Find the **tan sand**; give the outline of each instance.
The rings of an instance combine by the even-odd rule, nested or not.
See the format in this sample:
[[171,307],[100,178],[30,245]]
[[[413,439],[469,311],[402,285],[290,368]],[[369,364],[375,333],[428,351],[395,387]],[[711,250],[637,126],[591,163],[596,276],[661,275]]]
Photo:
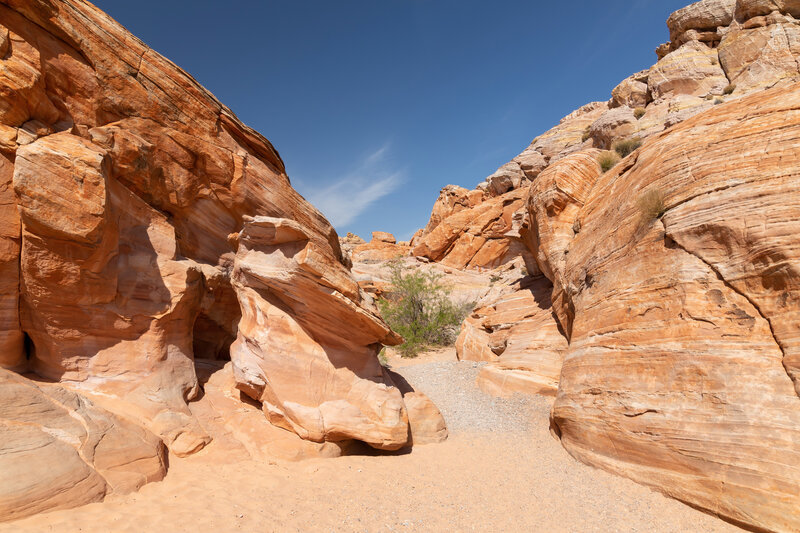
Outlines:
[[[538,398],[531,401],[530,425],[526,428],[498,425],[493,431],[465,429],[461,420],[446,443],[417,447],[409,454],[383,456],[365,455],[291,463],[260,463],[240,457],[240,452],[213,444],[192,458],[173,459],[165,481],[148,485],[136,494],[110,497],[103,503],[40,515],[12,523],[0,524],[0,532],[150,532],[387,531],[682,532],[720,532],[741,530],[629,481],[575,462],[547,431],[548,401]],[[468,378],[478,371],[469,363],[454,363],[448,353],[441,352],[412,362],[394,363],[394,370],[406,376],[414,386],[434,397],[448,391],[425,390],[425,372],[450,367]],[[466,392],[504,415],[506,407],[475,389]],[[454,388],[452,405],[474,401]],[[446,418],[460,416],[442,408]]]

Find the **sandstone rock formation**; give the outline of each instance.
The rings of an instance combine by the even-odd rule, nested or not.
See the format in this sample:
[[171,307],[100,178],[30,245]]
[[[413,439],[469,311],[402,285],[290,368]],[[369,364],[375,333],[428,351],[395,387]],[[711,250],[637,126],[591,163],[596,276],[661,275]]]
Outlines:
[[370,242],[355,246],[352,251],[351,257],[354,262],[361,262],[389,261],[408,255],[410,251],[410,246],[406,243],[398,243],[393,235],[389,233],[376,231],[372,233],[372,238]]
[[106,494],[123,494],[136,490],[146,483],[162,479],[167,470],[163,443],[153,434],[128,421],[98,407],[85,397],[53,384],[38,384],[0,368],[0,470],[3,474],[3,482],[0,486],[0,516],[3,520],[14,519],[50,509],[69,507],[102,500]]
[[342,251],[345,256],[351,256],[353,251],[357,246],[365,244],[365,241],[360,237],[350,232],[349,232],[344,236],[340,236],[339,239],[340,247]]
[[[44,387],[3,372],[3,378],[48,408],[27,430],[17,429],[14,402],[7,417],[19,437],[0,447],[0,463],[14,462],[15,484],[3,487],[0,520],[49,508],[82,504],[114,491],[129,490],[163,475],[161,440],[174,455],[185,456],[206,447],[212,437],[188,404],[201,393],[193,358],[225,360],[232,351],[239,386],[264,404],[265,417],[318,443],[308,446],[292,441],[301,454],[340,454],[349,439],[362,439],[379,448],[397,448],[409,442],[409,424],[402,396],[374,357],[381,343],[400,342],[375,313],[371,300],[352,279],[336,233],[324,217],[292,189],[281,158],[269,142],[244,124],[185,72],[143,44],[97,8],[81,0],[0,0],[0,367],[62,384]],[[27,469],[16,464],[15,453],[22,453],[38,466]],[[43,471],[55,462],[59,468],[44,476]],[[252,416],[240,420],[252,428]]]
[[[238,387],[252,398],[261,402],[265,413],[273,424],[292,430],[304,438],[318,442],[357,439],[383,449],[398,449],[408,442],[408,421],[400,391],[394,387],[376,357],[382,344],[395,345],[402,341],[373,313],[358,304],[364,299],[360,289],[344,267],[315,243],[309,230],[293,220],[265,217],[247,218],[241,236],[233,276],[234,286],[243,308],[238,337],[231,349],[231,358]],[[325,386],[308,387],[309,374]]]
[[[501,265],[525,253],[518,234],[520,218],[515,219],[515,215],[523,205],[525,190],[519,188],[500,195],[488,198],[460,188],[447,187],[443,190],[434,209],[434,216],[441,217],[441,221],[434,225],[430,231],[425,230],[412,241],[412,255],[423,257],[460,270],[466,268],[491,269]],[[448,212],[447,208],[452,205],[452,211]]]
[[[646,142],[629,165],[603,175],[597,182],[579,215],[582,229],[570,244],[564,272],[575,314],[563,325],[572,332],[553,415],[564,445],[576,457],[627,476],[731,520],[764,530],[791,531],[800,528],[800,421],[797,354],[800,274],[797,270],[800,193],[795,184],[800,163],[795,148],[800,136],[798,85],[761,92],[697,116]],[[641,201],[656,196],[663,205],[654,211]]]
[[[797,31],[800,5],[769,0],[703,0],[674,13],[668,21],[671,41],[658,49],[658,64],[619,83],[608,103],[592,103],[572,113],[474,191],[449,187],[439,200],[413,251],[436,261],[469,267],[468,261],[450,259],[462,234],[474,241],[481,235],[458,221],[459,212],[482,213],[484,205],[523,190],[508,241],[525,243],[531,281],[512,283],[481,302],[463,324],[457,347],[461,358],[488,362],[477,380],[491,394],[557,391],[552,424],[568,451],[581,460],[631,478],[747,528],[769,531],[800,531],[800,355],[800,272],[798,268],[798,139],[800,132]],[[596,151],[634,137],[645,144],[604,174],[598,166]],[[534,163],[517,189],[512,179],[523,155]]]
[[294,433],[265,422],[264,413],[261,406],[238,389],[231,361],[197,360],[196,365],[198,378],[203,388],[203,396],[197,401],[190,404],[191,412],[202,421],[204,427],[213,438],[218,450],[224,450],[224,454],[250,458],[264,462],[279,460],[294,461],[316,458],[334,458],[350,452],[355,447],[355,441],[323,442],[319,443],[301,439]]
[[507,291],[499,296],[493,295],[481,302],[478,307],[464,323],[456,346],[459,359],[486,361],[490,363],[482,368],[478,377],[478,383],[481,388],[493,395],[504,396],[515,393],[536,393],[555,396],[563,360],[567,347],[567,342],[552,311],[550,300],[553,286],[543,275],[533,278],[526,276],[509,285]]

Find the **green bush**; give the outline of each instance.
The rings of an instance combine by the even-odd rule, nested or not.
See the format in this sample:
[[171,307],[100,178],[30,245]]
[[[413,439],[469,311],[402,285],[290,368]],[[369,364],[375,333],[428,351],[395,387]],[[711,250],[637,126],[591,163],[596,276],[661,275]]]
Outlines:
[[590,137],[591,135],[590,130],[591,126],[587,126],[584,131],[582,135],[582,142],[586,142]]
[[616,141],[613,143],[612,148],[619,156],[624,158],[633,152],[642,145],[642,141],[639,139],[634,137],[634,138],[625,139]]
[[634,117],[638,120],[642,118],[646,113],[646,109],[643,107],[638,107],[634,109]]
[[664,195],[660,190],[652,189],[643,194],[638,201],[638,207],[644,219],[648,221],[655,220],[663,216],[666,210]]
[[602,151],[598,157],[598,162],[602,168],[603,172],[606,172],[615,166],[620,160],[620,158],[618,154],[612,151]]
[[736,85],[732,84],[728,84],[723,90],[723,95],[728,95],[732,94],[735,90],[736,89]]
[[393,330],[403,336],[405,342],[397,348],[403,357],[414,357],[429,347],[451,345],[457,337],[460,324],[474,307],[472,303],[457,304],[452,301],[449,289],[441,282],[443,275],[406,268],[399,262],[394,262],[390,266],[392,272],[390,280],[391,287],[387,293],[387,298],[382,298],[378,303],[382,316]]

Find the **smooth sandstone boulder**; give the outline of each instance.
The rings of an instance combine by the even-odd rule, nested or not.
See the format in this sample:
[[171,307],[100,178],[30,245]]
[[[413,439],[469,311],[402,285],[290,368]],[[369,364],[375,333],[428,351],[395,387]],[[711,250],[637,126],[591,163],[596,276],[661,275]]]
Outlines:
[[0,460],[0,469],[3,473],[3,482],[0,486],[0,521],[17,519],[51,509],[66,508],[102,500],[109,493],[123,494],[136,490],[146,483],[161,480],[166,472],[165,448],[156,436],[139,427],[96,406],[85,397],[54,384],[39,384],[0,368]]
[[[198,360],[196,362],[197,374],[203,388],[203,397],[190,405],[192,412],[200,419],[214,440],[217,452],[223,450],[229,461],[248,456],[257,461],[269,462],[277,460],[298,461],[315,458],[334,458],[349,453],[355,441],[325,442],[319,443],[301,439],[298,435],[270,423],[259,406],[237,389],[231,361]],[[231,458],[232,453],[239,457]]]
[[800,398],[796,389],[800,274],[797,270],[800,197],[794,178],[800,165],[795,147],[800,137],[799,93],[796,86],[760,92],[710,110],[648,140],[630,163],[600,177],[579,216],[582,228],[571,244],[564,275],[573,288],[571,300],[574,310],[569,351],[564,362],[553,418],[565,447],[579,459],[653,486],[669,495],[750,527],[773,531],[791,531],[800,528]]
[[609,105],[612,109],[617,107],[626,106],[635,109],[640,107],[644,108],[651,100],[647,83],[649,74],[649,71],[642,71],[629,77],[624,80],[612,90],[612,98]]
[[413,391],[403,394],[403,400],[407,410],[410,428],[411,438],[414,445],[434,444],[445,441],[448,437],[448,431],[443,417],[437,407],[424,393]]
[[614,140],[632,137],[638,132],[640,123],[634,114],[634,110],[626,106],[611,109],[605,112],[590,126],[588,131],[590,136],[594,141],[593,146],[606,149],[610,148]]
[[531,181],[537,177],[539,173],[547,167],[547,158],[538,151],[532,147],[529,147],[512,160],[517,163],[527,178]]
[[519,188],[524,181],[528,178],[517,161],[512,161],[502,166],[482,183],[477,186],[477,189],[485,192],[487,196],[494,197],[502,195],[512,190]]
[[265,414],[272,423],[295,432],[303,438],[317,442],[356,439],[382,449],[399,449],[408,443],[408,419],[400,391],[391,382],[376,357],[381,344],[396,345],[402,341],[378,317],[375,310],[368,308],[362,292],[347,270],[327,251],[313,242],[307,229],[292,220],[264,217],[247,218],[240,237],[233,277],[242,310],[238,336],[230,350],[237,386],[250,397],[262,403]]
[[674,42],[681,35],[690,30],[701,31],[713,31],[720,27],[729,26],[733,21],[738,0],[701,0],[676,11],[671,14],[667,21],[667,25],[669,29],[671,38]]
[[690,41],[667,55],[651,68],[648,79],[648,87],[655,102],[681,94],[697,96],[704,96],[710,94],[722,94],[723,89],[730,83],[721,65],[715,50],[698,41]]

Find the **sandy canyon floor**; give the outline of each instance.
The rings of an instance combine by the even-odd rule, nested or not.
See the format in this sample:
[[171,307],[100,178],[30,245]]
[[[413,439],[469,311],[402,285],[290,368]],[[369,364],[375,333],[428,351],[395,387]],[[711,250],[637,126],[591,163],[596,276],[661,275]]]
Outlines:
[[377,456],[369,454],[291,463],[245,461],[218,443],[187,459],[173,459],[166,480],[145,486],[139,493],[107,498],[105,502],[70,510],[51,512],[0,526],[0,532],[16,532],[269,531],[483,531],[612,532],[720,532],[741,530],[629,481],[583,465],[572,459],[548,431],[549,399],[541,398],[494,399],[474,386],[479,364],[456,361],[453,349],[425,354],[414,360],[389,359],[393,369],[405,377],[417,390],[427,393],[441,409],[451,434],[446,443],[416,447],[409,453]]

